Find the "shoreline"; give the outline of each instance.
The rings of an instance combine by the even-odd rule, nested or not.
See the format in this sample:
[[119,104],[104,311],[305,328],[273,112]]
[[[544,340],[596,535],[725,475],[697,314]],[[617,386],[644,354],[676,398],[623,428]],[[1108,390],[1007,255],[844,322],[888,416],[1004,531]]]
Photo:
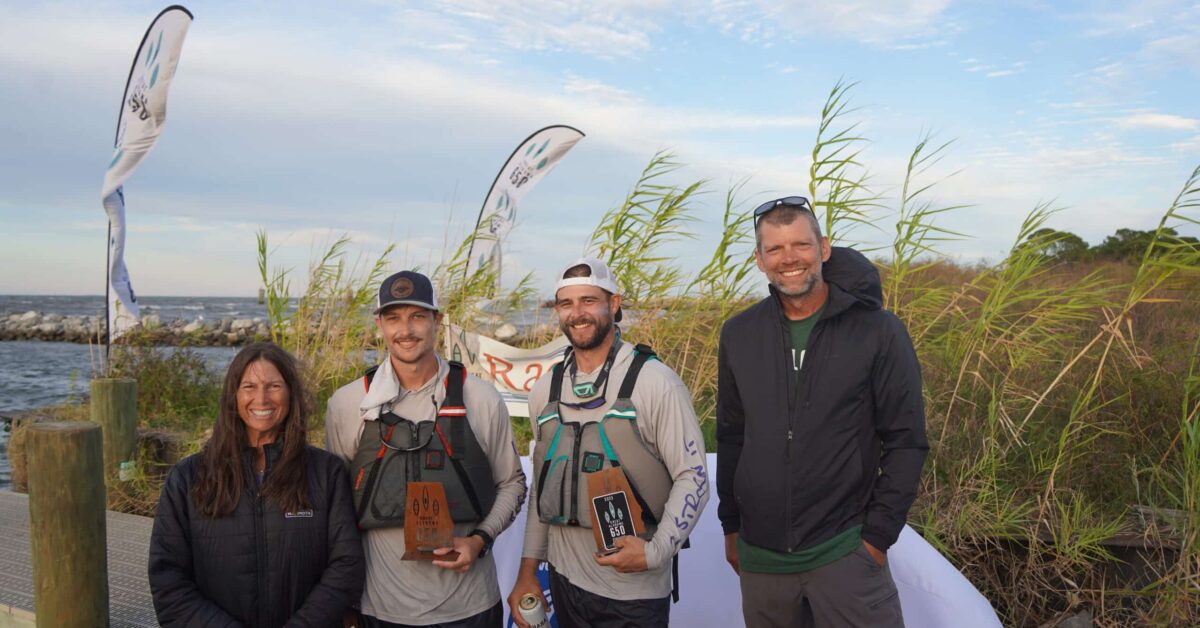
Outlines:
[[[270,326],[264,318],[175,319],[164,322],[156,315],[143,316],[135,335],[147,337],[155,343],[170,346],[236,346],[270,338]],[[102,317],[86,315],[67,315],[30,311],[0,315],[0,341],[14,341],[23,340],[67,342],[81,344],[103,344],[107,338]]]
[[[145,341],[164,346],[219,347],[238,347],[257,341],[271,339],[271,326],[265,317],[179,318],[163,321],[157,314],[142,316],[138,326],[125,334],[116,344],[130,340]],[[0,313],[0,341],[40,341],[103,345],[106,340],[103,318],[90,315],[67,315],[30,310],[25,312]],[[557,327],[552,321],[544,321],[533,324],[510,323],[496,317],[484,315],[472,321],[482,334],[503,342],[520,341],[522,337],[543,335]],[[377,335],[374,330],[362,339],[364,349],[371,348]],[[636,320],[636,313],[626,309],[626,319]]]

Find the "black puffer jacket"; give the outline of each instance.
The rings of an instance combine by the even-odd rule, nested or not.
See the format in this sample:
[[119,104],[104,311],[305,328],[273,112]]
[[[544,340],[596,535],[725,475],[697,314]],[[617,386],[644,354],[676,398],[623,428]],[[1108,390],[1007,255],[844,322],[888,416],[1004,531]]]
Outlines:
[[869,260],[854,250],[835,247],[822,272],[830,295],[808,342],[798,382],[790,361],[790,337],[776,293],[728,320],[722,330],[719,351],[717,424],[719,517],[725,534],[738,532],[747,543],[781,552],[810,548],[859,523],[864,539],[884,551],[897,539],[917,490],[927,448],[919,364],[905,327],[893,314],[881,309],[882,297],[878,272]]
[[[162,492],[152,532],[148,572],[157,619],[165,627],[317,627],[340,626],[345,612],[360,600],[365,574],[363,552],[355,518],[348,475],[342,462],[327,452],[309,446],[306,453],[311,510],[285,514],[270,502],[259,497],[257,482],[247,477],[247,488],[233,514],[216,520],[199,514],[190,495],[199,467],[199,454],[184,459],[171,470]],[[266,445],[267,475],[280,454],[279,444]],[[251,469],[253,450],[247,448],[244,468]]]

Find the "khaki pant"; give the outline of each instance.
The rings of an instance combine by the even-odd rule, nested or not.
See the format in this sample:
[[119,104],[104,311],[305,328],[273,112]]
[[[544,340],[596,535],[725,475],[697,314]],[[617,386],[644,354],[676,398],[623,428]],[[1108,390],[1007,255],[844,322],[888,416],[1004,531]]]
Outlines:
[[904,628],[897,589],[887,566],[880,567],[861,544],[850,554],[832,563],[806,572],[790,574],[770,574],[742,572],[740,576],[743,614],[747,628],[798,628],[855,627]]

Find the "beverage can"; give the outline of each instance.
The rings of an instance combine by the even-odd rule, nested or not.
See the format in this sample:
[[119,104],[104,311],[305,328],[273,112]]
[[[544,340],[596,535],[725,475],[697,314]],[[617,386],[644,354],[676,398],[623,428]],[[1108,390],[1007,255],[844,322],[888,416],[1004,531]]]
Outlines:
[[546,611],[538,596],[531,594],[526,594],[520,600],[518,605],[520,614],[527,624],[532,628],[546,628],[549,624]]

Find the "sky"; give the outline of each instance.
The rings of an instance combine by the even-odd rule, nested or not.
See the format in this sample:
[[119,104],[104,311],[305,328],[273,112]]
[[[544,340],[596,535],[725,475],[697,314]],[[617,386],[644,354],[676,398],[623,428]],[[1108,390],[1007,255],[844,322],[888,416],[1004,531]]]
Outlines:
[[[1118,228],[1153,229],[1200,159],[1200,1],[964,2],[941,0],[767,2],[763,0],[544,0],[374,1],[362,2],[189,2],[194,17],[171,89],[166,128],[156,147],[126,185],[128,269],[138,295],[253,296],[259,287],[254,233],[267,231],[273,265],[292,269],[298,290],[311,256],[343,233],[352,238],[350,262],[371,259],[394,242],[391,267],[432,269],[470,231],[496,172],[521,139],[547,124],[570,124],[588,135],[525,199],[504,250],[506,284],[532,270],[538,289],[548,292],[553,272],[581,254],[604,211],[618,206],[656,150],[670,149],[685,166],[670,179],[677,184],[710,181],[695,207],[695,239],[667,247],[686,269],[697,270],[713,249],[729,184],[745,179],[744,208],[774,197],[807,192],[812,148],[824,99],[839,80],[853,82],[851,121],[869,141],[861,157],[882,200],[875,228],[853,232],[862,247],[889,242],[907,158],[923,136],[952,144],[924,181],[937,182],[928,200],[944,205],[971,205],[948,214],[941,224],[967,236],[941,247],[946,255],[965,262],[1002,259],[1027,213],[1040,202],[1062,208],[1048,223],[1095,244]],[[165,4],[108,1],[55,3],[0,0],[0,269],[0,294],[100,294],[104,291],[106,222],[99,194],[131,59],[149,22]]]

